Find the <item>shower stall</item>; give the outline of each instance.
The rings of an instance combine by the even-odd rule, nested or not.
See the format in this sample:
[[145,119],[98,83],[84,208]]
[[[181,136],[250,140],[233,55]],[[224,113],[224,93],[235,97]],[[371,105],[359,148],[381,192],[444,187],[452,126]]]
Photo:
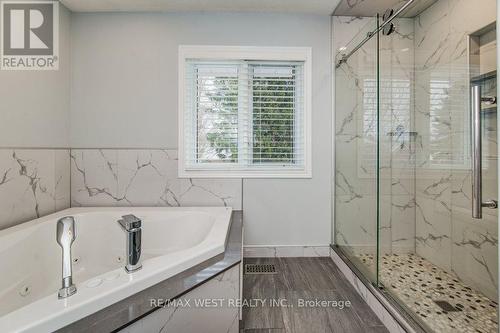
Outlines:
[[408,316],[419,330],[429,332],[498,332],[498,208],[497,150],[496,0],[409,0],[395,8],[379,8],[380,15],[369,17],[333,16],[333,31],[335,52],[335,180],[334,249],[360,274]]

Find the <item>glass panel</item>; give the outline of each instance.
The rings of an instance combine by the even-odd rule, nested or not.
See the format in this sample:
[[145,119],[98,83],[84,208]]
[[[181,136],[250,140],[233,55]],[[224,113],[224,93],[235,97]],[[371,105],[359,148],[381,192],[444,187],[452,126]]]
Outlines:
[[[401,18],[394,22],[394,31],[387,36],[381,32],[379,36],[380,44],[380,92],[379,96],[380,114],[379,122],[380,132],[379,148],[380,152],[380,187],[379,210],[380,223],[379,234],[379,267],[382,273],[387,273],[389,269],[393,269],[391,260],[387,260],[393,255],[401,255],[415,252],[415,161],[416,133],[414,127],[414,84],[413,69],[414,57],[413,46],[414,40],[413,36],[414,22],[412,18]],[[380,275],[383,284],[385,275]]]
[[[471,125],[470,88],[472,84],[481,84],[483,97],[496,96],[496,38],[495,31],[496,1],[439,0],[415,16],[394,19],[395,31],[388,35],[380,35],[380,232],[379,282],[428,332],[497,332],[498,266],[498,247],[497,210],[483,208],[483,219],[472,219],[471,150]],[[498,198],[496,126],[497,120],[496,105],[484,101],[481,112],[483,165],[482,189],[483,201]]]
[[[335,242],[354,264],[369,278],[387,291],[428,332],[498,332],[498,210],[484,207],[481,219],[472,219],[471,103],[470,98],[471,85],[481,86],[482,189],[483,202],[498,199],[497,109],[496,102],[497,87],[496,62],[496,2],[492,0],[477,2],[465,0],[440,0],[424,2],[417,1],[389,25],[336,68],[335,197]],[[338,62],[343,53],[349,53],[378,24],[370,19],[334,17],[334,31]],[[342,45],[342,37],[352,35],[353,26],[346,28],[345,22],[363,27],[349,46]]]
[[[335,164],[335,242],[360,270],[366,274],[372,281],[376,282],[377,218],[377,50],[377,38],[373,37],[336,69],[336,91],[335,120],[335,149],[336,153]],[[337,37],[336,46],[338,52],[336,64],[343,54],[347,54],[365,38],[368,32],[375,30],[377,26],[377,20],[373,18],[364,18],[352,21],[347,28],[352,29],[355,24],[359,27],[359,34],[347,45],[342,43],[340,36],[349,35],[341,31],[347,27],[340,21],[347,18],[338,17],[334,19],[334,29]]]

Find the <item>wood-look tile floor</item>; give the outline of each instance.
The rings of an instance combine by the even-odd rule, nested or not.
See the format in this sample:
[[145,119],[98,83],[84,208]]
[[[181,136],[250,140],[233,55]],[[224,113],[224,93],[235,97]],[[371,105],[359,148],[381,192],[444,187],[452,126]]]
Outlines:
[[[244,275],[243,282],[243,298],[249,304],[243,308],[243,321],[241,329],[242,333],[347,333],[362,333],[369,332],[380,333],[388,331],[368,306],[341,273],[330,258],[246,258],[244,264],[276,264],[277,274],[266,274]],[[308,307],[304,307],[304,302],[314,302],[315,300],[322,301],[329,301],[326,307],[318,303],[310,303]],[[342,308],[339,301],[350,301],[351,305]],[[254,300],[262,300],[258,303],[250,303]]]

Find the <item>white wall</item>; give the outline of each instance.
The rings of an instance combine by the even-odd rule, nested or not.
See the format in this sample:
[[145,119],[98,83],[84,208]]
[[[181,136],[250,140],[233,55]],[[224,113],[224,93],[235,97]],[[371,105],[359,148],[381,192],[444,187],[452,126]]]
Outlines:
[[0,71],[0,147],[68,147],[69,141],[70,71],[70,13],[64,6],[60,5],[59,36],[59,70],[55,71]]
[[247,245],[326,245],[330,243],[331,118],[330,17],[310,15],[186,13],[180,14],[125,13],[81,14],[72,15],[71,146],[77,148],[177,148],[177,59],[178,45],[188,44],[287,46],[309,46],[313,48],[313,179],[298,180],[245,180],[243,188],[243,206],[245,217]]

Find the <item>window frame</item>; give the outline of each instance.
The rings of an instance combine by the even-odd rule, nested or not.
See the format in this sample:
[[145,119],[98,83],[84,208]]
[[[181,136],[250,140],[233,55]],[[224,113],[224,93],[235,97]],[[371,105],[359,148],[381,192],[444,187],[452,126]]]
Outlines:
[[[312,82],[311,78],[312,72],[312,49],[308,47],[268,47],[246,46],[217,46],[195,45],[180,45],[178,51],[178,177],[183,178],[312,178],[312,137],[311,133],[312,117]],[[185,98],[185,77],[187,61],[193,59],[204,61],[212,60],[221,61],[298,61],[303,62],[303,93],[304,97],[302,130],[304,134],[304,167],[291,169],[274,167],[244,168],[236,168],[229,166],[219,168],[209,167],[200,167],[195,169],[187,168],[186,162],[184,136],[185,125],[184,121],[186,112],[185,108],[188,102]]]

